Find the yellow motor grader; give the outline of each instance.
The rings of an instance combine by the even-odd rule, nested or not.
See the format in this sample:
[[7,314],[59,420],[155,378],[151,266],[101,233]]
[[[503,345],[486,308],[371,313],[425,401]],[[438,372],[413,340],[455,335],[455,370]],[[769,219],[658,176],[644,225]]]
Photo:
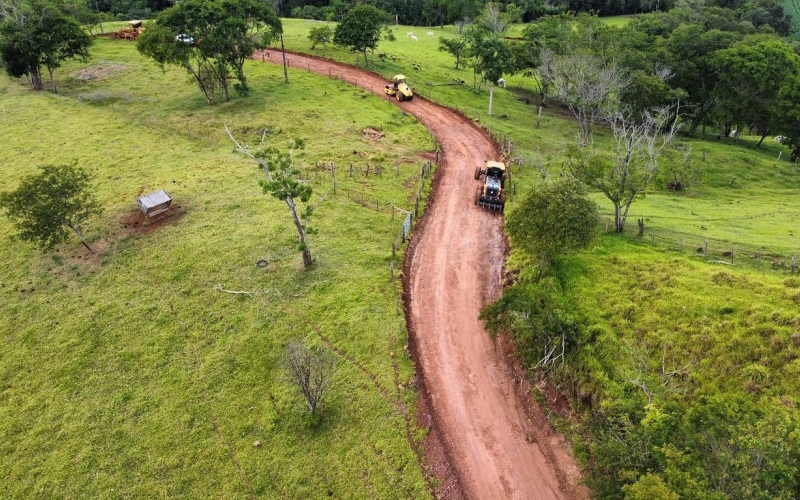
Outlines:
[[505,194],[504,185],[506,177],[506,168],[503,163],[495,161],[486,161],[485,168],[477,167],[475,171],[474,178],[479,181],[482,176],[486,178],[483,184],[477,187],[475,198],[475,204],[482,207],[503,212],[506,198]]
[[406,83],[406,77],[403,75],[395,75],[393,78],[393,83],[385,86],[385,93],[390,96],[396,97],[398,101],[412,100],[413,96],[413,93],[410,87]]

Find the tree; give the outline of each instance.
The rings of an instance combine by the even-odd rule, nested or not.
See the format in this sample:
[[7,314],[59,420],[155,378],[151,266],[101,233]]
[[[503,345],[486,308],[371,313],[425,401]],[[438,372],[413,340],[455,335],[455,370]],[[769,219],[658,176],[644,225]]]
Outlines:
[[625,500],[679,500],[679,496],[666,485],[660,476],[650,473],[640,476],[637,482],[631,485],[627,485],[622,488],[625,495]]
[[37,0],[25,2],[17,0],[0,4],[0,62],[9,76],[16,78],[26,76],[32,88],[39,90],[43,88],[41,73],[42,66],[46,67],[49,73],[52,92],[57,92],[52,72],[59,67],[63,61],[75,58],[87,60],[92,40],[83,30],[76,20],[63,14],[55,7]]
[[586,147],[594,125],[598,118],[615,107],[614,101],[627,84],[623,70],[614,63],[606,63],[592,54],[580,53],[558,56],[548,50],[543,50],[540,70],[542,77],[555,92],[556,99],[569,108],[578,121],[580,129],[579,135],[581,146]]
[[490,94],[488,116],[492,116],[493,93],[495,85],[499,79],[515,70],[514,56],[508,44],[497,36],[489,35],[478,29],[474,29],[469,31],[469,55],[474,73],[481,75],[481,80],[489,85]]
[[318,45],[322,45],[323,49],[323,56],[325,52],[326,45],[331,42],[333,35],[333,30],[329,26],[325,25],[324,26],[312,27],[309,31],[308,39],[310,40],[312,44],[311,49],[313,50]]
[[456,60],[455,65],[455,69],[459,68],[461,56],[467,48],[467,42],[464,36],[459,36],[455,38],[440,37],[438,43],[438,51],[447,52],[454,56]]
[[567,166],[572,176],[588,185],[601,191],[614,204],[615,218],[615,232],[622,232],[631,204],[654,179],[659,167],[659,161],[662,151],[672,140],[678,129],[678,110],[671,107],[664,107],[644,114],[640,117],[616,112],[609,120],[615,140],[615,148],[609,158],[573,147],[568,153]]
[[[229,77],[231,70],[239,83],[234,88],[242,95],[247,95],[249,88],[244,72],[244,61],[252,55],[256,49],[266,48],[283,31],[280,20],[268,4],[255,0],[184,0],[174,6],[164,10],[140,37],[137,43],[139,52],[153,59],[161,66],[172,65],[183,67],[197,83],[209,105],[216,102],[214,89],[221,88],[225,102],[229,100]],[[213,75],[211,85],[208,77]]]
[[21,239],[32,242],[42,250],[50,250],[68,239],[70,229],[87,249],[92,252],[81,231],[81,224],[94,215],[99,215],[102,211],[99,204],[93,194],[89,192],[90,176],[81,168],[71,165],[42,165],[40,174],[25,176],[16,190],[0,193],[0,205],[17,229]]
[[368,64],[367,53],[368,49],[374,50],[380,40],[382,29],[389,15],[371,5],[365,4],[358,4],[348,12],[337,26],[334,33],[334,43],[338,45],[349,49],[354,52],[359,52],[363,53],[365,64]]
[[721,102],[720,109],[726,118],[740,129],[747,124],[754,127],[760,135],[759,146],[770,132],[773,124],[773,109],[784,81],[800,73],[800,58],[786,42],[773,36],[763,36],[749,37],[729,48],[715,52],[711,60],[712,66],[719,75],[724,75],[717,90],[716,94]]
[[335,367],[335,360],[327,351],[308,347],[301,341],[294,339],[287,344],[285,355],[285,365],[286,375],[291,384],[296,385],[305,399],[310,413],[314,415],[326,390],[330,387]]
[[[268,148],[256,154],[256,157],[262,159],[266,165],[267,180],[260,181],[263,191],[284,202],[291,211],[294,223],[297,230],[304,264],[307,269],[312,263],[312,257],[306,241],[308,220],[315,206],[307,205],[312,193],[312,187],[307,183],[299,179],[300,171],[294,165],[294,151],[305,147],[302,139],[295,139],[290,142],[287,152],[281,151],[276,148]],[[306,209],[302,214],[298,214],[297,199],[306,205]]]
[[782,143],[792,148],[791,157],[791,161],[796,162],[800,159],[800,75],[796,75],[792,78],[787,78],[784,82],[773,109],[776,131],[784,136]]
[[596,204],[587,198],[581,185],[572,179],[560,179],[552,182],[545,182],[535,187],[508,219],[507,226],[513,245],[520,247],[539,258],[541,262],[546,263],[556,256],[588,246],[594,238],[598,221],[598,216]]
[[[312,194],[312,187],[306,182],[299,179],[300,171],[294,165],[294,151],[304,148],[304,141],[300,139],[294,139],[290,141],[287,151],[282,151],[272,147],[265,148],[253,154],[236,140],[226,125],[225,129],[231,139],[240,151],[258,163],[259,167],[266,176],[266,180],[259,181],[263,191],[284,202],[290,210],[299,237],[299,248],[302,253],[304,267],[308,268],[312,263],[312,256],[306,240],[307,234],[311,232],[307,225],[308,221],[316,206],[307,204]],[[304,211],[299,213],[298,200],[306,205]],[[327,196],[323,196],[318,203],[322,202]]]

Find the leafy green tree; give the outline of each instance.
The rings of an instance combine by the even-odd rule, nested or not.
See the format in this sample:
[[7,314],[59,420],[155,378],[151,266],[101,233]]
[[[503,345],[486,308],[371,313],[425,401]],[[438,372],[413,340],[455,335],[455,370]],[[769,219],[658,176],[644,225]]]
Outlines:
[[785,80],[779,92],[777,100],[773,109],[775,126],[776,132],[780,133],[784,137],[782,143],[792,148],[791,157],[791,161],[796,162],[800,159],[800,75],[796,75]]
[[56,93],[56,87],[52,73],[66,60],[76,58],[83,60],[88,59],[92,40],[76,20],[61,13],[55,6],[37,0],[11,1],[0,5],[0,62],[9,76],[18,77],[26,76],[31,87],[38,90],[43,88],[41,72],[43,65],[49,72],[51,90]]
[[[307,223],[315,207],[307,204],[312,194],[312,186],[300,179],[300,172],[294,163],[294,151],[304,148],[304,141],[300,139],[293,139],[287,151],[282,151],[275,148],[268,148],[259,152],[255,155],[265,167],[264,169],[267,179],[259,181],[263,191],[286,203],[291,212],[299,239],[299,247],[302,252],[304,267],[309,267],[312,263],[312,256],[306,240],[308,231]],[[304,212],[299,212],[298,200],[306,205]]]
[[375,50],[380,39],[382,30],[389,15],[371,5],[365,4],[358,4],[348,12],[337,26],[334,33],[334,43],[338,45],[349,49],[354,52],[359,52],[363,53],[365,64],[368,64],[367,50]]
[[787,43],[777,37],[761,35],[747,38],[729,48],[716,51],[711,59],[712,66],[719,75],[725,75],[721,78],[716,94],[721,102],[720,107],[727,119],[740,127],[747,125],[754,126],[761,136],[758,145],[770,134],[773,123],[774,108],[779,96],[779,92],[785,80],[800,73],[800,58]]
[[21,239],[32,242],[42,250],[49,250],[67,240],[71,230],[88,250],[92,252],[81,231],[81,225],[90,217],[101,213],[100,205],[90,190],[90,176],[81,168],[71,165],[42,165],[40,174],[24,176],[16,190],[0,193],[0,208],[4,209],[18,231]]
[[679,500],[679,496],[666,485],[661,477],[651,473],[642,476],[632,485],[627,485],[622,488],[625,495],[625,500]]
[[[239,83],[234,88],[244,96],[250,90],[244,72],[244,61],[251,56],[256,49],[264,48],[282,32],[280,20],[268,4],[254,0],[186,0],[163,11],[139,38],[137,45],[139,52],[153,59],[161,66],[172,65],[183,67],[197,83],[209,105],[216,102],[214,89],[220,87],[225,101],[229,100],[229,77],[231,70]],[[213,73],[213,80],[207,77]]]
[[711,60],[715,51],[729,47],[741,38],[741,34],[713,29],[709,30],[701,24],[685,24],[678,27],[660,44],[669,54],[668,66],[674,70],[674,77],[669,81],[672,86],[687,91],[687,107],[689,111],[691,123],[688,133],[692,137],[696,132],[697,128],[706,121],[717,104],[716,88],[721,84],[721,77],[712,64]]
[[572,179],[560,179],[555,181],[543,183],[535,187],[508,219],[507,226],[513,245],[524,249],[544,262],[566,253],[584,248],[589,245],[595,236],[598,220],[597,206],[585,196],[585,192],[581,185]]
[[516,70],[514,55],[506,42],[497,36],[487,34],[479,29],[473,29],[468,32],[469,46],[468,55],[475,75],[480,75],[482,81],[488,84],[490,92],[488,115],[492,116],[493,93],[495,85],[500,78]]
[[323,51],[323,56],[325,53],[325,49],[328,43],[330,43],[333,37],[333,30],[329,26],[326,25],[313,27],[309,30],[308,38],[312,44],[311,49],[313,50],[318,45],[322,45]]
[[455,65],[455,69],[459,68],[461,57],[467,48],[467,43],[466,39],[463,35],[455,38],[444,37],[440,37],[438,43],[438,50],[444,52],[450,53],[456,60]]

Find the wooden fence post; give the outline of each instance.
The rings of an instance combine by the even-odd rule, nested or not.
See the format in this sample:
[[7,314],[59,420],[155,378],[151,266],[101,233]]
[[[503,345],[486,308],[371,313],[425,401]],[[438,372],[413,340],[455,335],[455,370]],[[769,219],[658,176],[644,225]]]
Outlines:
[[708,240],[705,240],[704,245],[704,257],[708,258]]
[[795,272],[797,262],[797,258],[796,254],[797,253],[793,254],[791,261],[791,273],[794,274]]

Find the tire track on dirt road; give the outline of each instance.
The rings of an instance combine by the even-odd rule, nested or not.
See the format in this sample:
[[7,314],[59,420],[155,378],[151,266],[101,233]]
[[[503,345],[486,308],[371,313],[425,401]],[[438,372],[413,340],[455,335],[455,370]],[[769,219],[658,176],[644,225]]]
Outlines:
[[[504,353],[484,330],[477,316],[482,307],[500,295],[505,249],[502,217],[474,206],[474,168],[487,159],[499,159],[499,149],[487,133],[462,114],[422,99],[395,104],[427,126],[443,150],[436,176],[432,199],[407,251],[404,281],[409,331],[420,378],[420,414],[432,412],[432,429],[425,443],[428,467],[444,481],[439,495],[446,498],[501,499],[565,499],[588,498],[586,489],[578,485],[580,473],[562,437],[554,434],[529,396],[519,391]],[[289,66],[335,78],[383,96],[384,78],[357,68],[314,57],[287,53]],[[281,64],[281,52],[275,51],[255,54],[254,59]]]

